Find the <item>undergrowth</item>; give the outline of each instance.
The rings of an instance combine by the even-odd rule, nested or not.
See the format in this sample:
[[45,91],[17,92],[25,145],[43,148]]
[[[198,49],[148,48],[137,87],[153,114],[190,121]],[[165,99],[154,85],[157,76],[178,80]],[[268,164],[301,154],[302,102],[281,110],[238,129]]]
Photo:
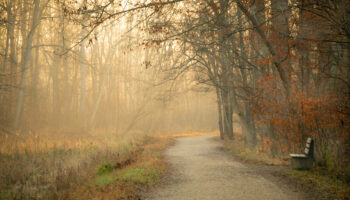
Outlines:
[[95,176],[90,180],[88,184],[83,185],[70,194],[69,199],[75,200],[92,199],[122,199],[140,199],[140,191],[155,184],[162,176],[166,169],[166,164],[163,159],[163,150],[173,142],[170,138],[151,137],[142,147],[142,151],[139,151],[132,162],[128,163],[128,165],[120,165],[120,167],[116,167],[110,164],[104,163],[99,167]]
[[324,173],[324,169],[318,168],[314,168],[308,171],[306,170],[291,170],[286,172],[286,175],[303,186],[303,187],[311,190],[318,194],[319,198],[323,200],[350,200],[350,187],[349,183],[347,183],[341,180]]
[[148,142],[150,136],[140,133],[131,133],[122,136],[114,133],[99,133],[82,135],[66,134],[44,134],[35,134],[22,135],[20,139],[10,136],[0,137],[0,199],[4,199],[8,200],[17,199],[30,200],[35,199],[39,200],[44,199],[65,199],[69,197],[70,193],[93,178],[97,175],[105,176],[96,181],[103,185],[107,185],[115,180],[107,175],[114,170],[130,163],[132,158],[139,154],[140,148]]
[[[324,200],[350,200],[350,183],[343,179],[344,175],[339,177],[336,173],[331,173],[329,170],[316,166],[310,170],[293,170],[290,168],[282,172],[285,177],[290,179],[294,182],[300,185],[304,188],[308,188],[305,190],[311,191],[321,199]],[[221,142],[223,142],[224,150],[232,152],[235,156],[244,161],[255,163],[270,165],[283,165],[288,166],[290,159],[288,155],[284,156],[277,157],[273,157],[270,153],[266,152],[260,152],[257,150],[252,150],[246,147],[243,140],[238,138],[232,141],[225,140]]]
[[265,152],[260,152],[256,149],[253,150],[245,146],[244,143],[243,139],[239,138],[234,139],[236,140],[225,140],[223,141],[224,147],[223,145],[224,150],[229,151],[233,153],[239,158],[245,161],[247,161],[255,163],[261,163],[271,165],[287,165],[288,163],[285,157],[274,157],[269,154]]
[[18,136],[4,135],[0,134],[0,199],[12,200],[19,199],[23,200],[70,199],[74,200],[83,199],[137,199],[137,191],[155,183],[164,173],[166,166],[162,157],[162,152],[171,142],[174,137],[216,134],[216,132],[208,133],[162,134],[147,135],[139,132],[133,132],[126,135],[120,135],[113,133],[98,132],[86,134],[65,133],[53,134],[49,132],[42,133],[31,133]]

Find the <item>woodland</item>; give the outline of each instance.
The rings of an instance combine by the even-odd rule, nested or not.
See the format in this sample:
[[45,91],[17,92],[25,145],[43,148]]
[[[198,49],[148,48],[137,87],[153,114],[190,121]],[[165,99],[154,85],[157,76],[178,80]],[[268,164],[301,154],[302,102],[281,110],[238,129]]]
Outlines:
[[66,185],[84,182],[87,172],[81,172],[83,168],[94,170],[99,164],[133,155],[135,147],[153,134],[173,134],[187,132],[218,132],[222,140],[240,140],[251,151],[268,154],[276,158],[282,158],[293,152],[302,151],[309,136],[315,140],[315,164],[342,181],[350,183],[350,0],[108,0],[1,0],[0,7],[0,199],[66,199]]

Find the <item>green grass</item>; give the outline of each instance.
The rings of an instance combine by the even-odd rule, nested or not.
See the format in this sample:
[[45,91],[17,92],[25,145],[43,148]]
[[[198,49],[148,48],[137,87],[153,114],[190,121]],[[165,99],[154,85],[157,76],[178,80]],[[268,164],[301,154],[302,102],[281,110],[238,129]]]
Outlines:
[[106,186],[115,182],[116,180],[116,176],[112,173],[108,173],[100,175],[99,175],[96,177],[95,184],[101,186]]
[[112,163],[106,162],[108,163],[103,163],[97,168],[96,173],[98,175],[100,175],[111,172],[112,171],[115,169],[119,168],[121,166],[115,165],[110,164]]
[[[158,169],[154,167],[154,160],[152,161],[145,161],[138,163],[136,167],[127,166],[126,168],[119,170],[116,169],[120,168],[115,166],[108,163],[103,163],[97,168],[96,173],[95,180],[91,186],[96,185],[104,187],[116,182],[119,184],[127,184],[125,185],[139,184],[143,185],[154,184],[161,176],[163,171],[162,169]],[[153,151],[148,151],[147,155],[151,155],[157,159],[159,159],[161,152]]]
[[162,171],[154,169],[144,168],[128,168],[119,174],[118,173],[117,179],[124,182],[140,184],[144,185],[147,184],[153,184],[158,180],[162,173]]

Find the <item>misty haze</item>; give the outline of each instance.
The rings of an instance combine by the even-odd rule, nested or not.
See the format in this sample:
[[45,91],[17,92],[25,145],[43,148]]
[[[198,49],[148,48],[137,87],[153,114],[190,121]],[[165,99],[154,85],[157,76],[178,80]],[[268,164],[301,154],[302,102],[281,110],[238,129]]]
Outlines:
[[267,199],[272,200],[350,199],[350,0],[104,0],[1,0],[0,5],[0,199],[21,200],[139,199],[148,200],[237,200]]

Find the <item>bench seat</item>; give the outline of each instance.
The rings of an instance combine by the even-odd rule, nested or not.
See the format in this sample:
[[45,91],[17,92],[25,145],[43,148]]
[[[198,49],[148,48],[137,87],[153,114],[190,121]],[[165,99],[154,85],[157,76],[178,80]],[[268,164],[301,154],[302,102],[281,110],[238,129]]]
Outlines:
[[307,155],[303,154],[290,154],[291,157],[304,158],[308,158]]

